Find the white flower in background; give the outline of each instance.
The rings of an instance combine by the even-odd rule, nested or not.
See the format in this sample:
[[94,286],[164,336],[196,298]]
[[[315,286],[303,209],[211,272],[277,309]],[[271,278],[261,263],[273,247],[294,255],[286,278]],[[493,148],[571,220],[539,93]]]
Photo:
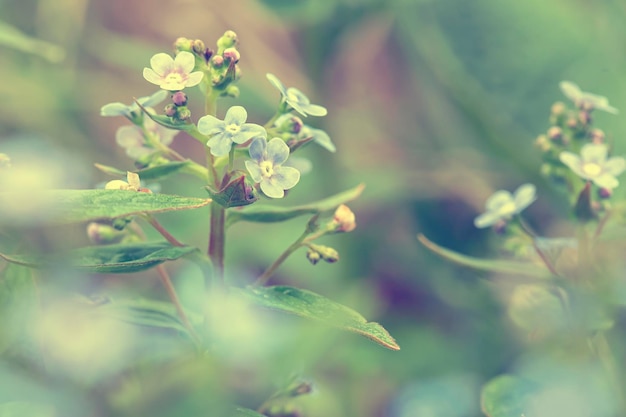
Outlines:
[[167,54],[163,53],[156,54],[151,58],[150,63],[152,68],[144,68],[143,75],[146,80],[161,87],[162,89],[170,91],[179,91],[187,87],[192,87],[198,85],[201,81],[204,75],[201,71],[192,72],[195,66],[195,58],[193,54],[186,51],[182,51],[174,58]]
[[117,144],[126,150],[126,154],[134,160],[138,160],[142,158],[151,155],[159,150],[155,148],[146,140],[145,134],[150,135],[152,140],[160,143],[168,147],[179,132],[179,131],[163,127],[148,117],[145,117],[143,129],[138,126],[123,126],[118,129],[116,133],[116,140]]
[[560,153],[559,157],[562,163],[569,167],[576,174],[583,179],[591,181],[598,186],[603,188],[612,189],[618,186],[619,182],[615,177],[621,174],[626,168],[626,160],[621,157],[612,157],[607,159],[608,149],[605,144],[597,144],[589,143],[582,147],[579,155],[566,151]]
[[293,87],[286,88],[278,78],[272,74],[269,73],[265,75],[272,85],[280,91],[282,97],[281,100],[287,103],[292,108],[299,113],[304,116],[310,115],[315,116],[325,116],[328,110],[324,107],[319,105],[311,104],[309,98],[299,90]]
[[498,190],[486,201],[486,212],[475,218],[474,223],[477,228],[484,228],[493,225],[500,220],[508,220],[514,215],[519,213],[536,200],[536,189],[534,185],[528,183],[522,185],[512,194],[505,190]]
[[561,90],[565,96],[574,102],[577,107],[591,110],[596,109],[608,112],[608,113],[617,114],[618,110],[610,105],[606,97],[582,91],[576,84],[568,81],[562,81],[559,85]]

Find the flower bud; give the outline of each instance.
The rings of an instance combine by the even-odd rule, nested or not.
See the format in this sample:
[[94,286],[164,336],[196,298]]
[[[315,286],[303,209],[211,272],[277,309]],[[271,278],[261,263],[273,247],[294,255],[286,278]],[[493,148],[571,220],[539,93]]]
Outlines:
[[117,243],[121,241],[127,234],[109,225],[95,222],[90,222],[87,227],[87,235],[90,241],[95,244],[108,244]]
[[203,51],[203,55],[205,62],[209,62],[214,53],[214,51],[209,48],[206,48],[204,52]]
[[112,227],[119,231],[123,230],[132,220],[132,217],[124,217],[120,218],[117,218],[112,220]]
[[605,138],[605,134],[601,129],[595,128],[590,131],[590,134],[592,143],[596,144],[600,144],[604,143]]
[[547,137],[552,141],[560,141],[563,137],[563,133],[561,128],[557,126],[553,126],[548,129],[547,133]]
[[218,39],[217,44],[218,48],[222,49],[222,50],[233,47],[238,43],[238,39],[236,34],[233,30],[228,30]]
[[238,50],[234,48],[228,48],[224,50],[223,55],[224,59],[227,60],[237,62],[240,60],[240,54]]
[[175,106],[185,106],[187,103],[187,97],[185,93],[181,91],[177,91],[179,92],[174,93],[171,98]]
[[317,252],[311,249],[309,249],[306,254],[306,256],[309,261],[312,265],[316,265],[321,259],[321,255]]
[[602,199],[607,199],[611,197],[613,193],[611,189],[605,188],[600,188],[598,191],[598,196]]
[[164,112],[166,116],[171,117],[176,117],[177,113],[177,109],[175,105],[170,103],[171,104],[166,105],[164,109]]
[[179,107],[177,110],[177,119],[184,121],[189,120],[191,117],[191,112],[188,108],[183,106],[184,107]]
[[566,124],[568,128],[572,129],[576,129],[578,125],[578,121],[576,118],[572,117],[570,117],[569,119],[568,117]]
[[305,381],[296,381],[287,388],[287,394],[291,397],[295,397],[311,393],[313,389],[313,385],[309,382]]
[[229,85],[222,94],[222,96],[234,98],[238,98],[240,91],[238,87],[234,85]]
[[355,216],[348,206],[341,204],[336,210],[333,217],[333,221],[331,222],[331,226],[335,232],[339,233],[344,232],[350,232],[356,228]]
[[174,49],[178,51],[183,51],[192,52],[192,47],[193,41],[189,39],[182,37],[178,37],[174,43]]
[[221,68],[224,63],[224,57],[223,57],[220,55],[214,55],[211,59],[211,65],[215,68]]
[[114,180],[107,182],[105,185],[105,189],[108,190],[127,190],[129,186],[127,182],[120,180]]
[[551,107],[551,115],[557,117],[564,115],[566,108],[565,104],[562,102],[555,102]]
[[328,263],[336,263],[339,259],[339,255],[337,251],[333,248],[323,245],[310,244],[309,246],[310,250],[317,252],[320,255],[321,259]]
[[191,41],[191,48],[194,53],[201,56],[203,55],[206,49],[206,47],[203,41],[198,39]]
[[592,119],[590,111],[586,111],[582,110],[584,111],[579,112],[578,118],[581,123],[585,126],[591,124],[592,120]]
[[304,124],[301,118],[297,116],[291,116],[286,119],[279,127],[280,130],[296,134],[300,133],[304,125]]
[[551,143],[548,140],[547,136],[545,135],[539,135],[536,139],[534,145],[538,148],[543,152],[548,152],[552,147]]

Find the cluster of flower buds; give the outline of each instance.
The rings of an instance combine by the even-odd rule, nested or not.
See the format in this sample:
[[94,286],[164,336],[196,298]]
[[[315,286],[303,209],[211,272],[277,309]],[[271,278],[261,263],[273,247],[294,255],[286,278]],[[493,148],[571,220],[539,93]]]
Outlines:
[[594,110],[600,110],[613,114],[619,111],[610,105],[605,97],[581,91],[579,87],[571,82],[564,81],[559,84],[563,94],[574,103],[576,109],[568,109],[564,103],[558,102],[552,105],[550,119],[551,125],[547,132],[538,137],[535,144],[542,151],[543,163],[541,169],[542,174],[566,186],[568,190],[580,193],[576,199],[575,214],[582,220],[588,220],[595,217],[598,210],[602,210],[602,205],[593,202],[593,197],[590,191],[592,185],[596,185],[596,194],[602,201],[612,196],[612,190],[619,185],[617,178],[626,168],[626,160],[621,157],[609,157],[610,149],[606,141],[606,135],[601,129],[593,128],[591,115]]
[[[356,227],[355,215],[346,205],[342,204],[336,209],[331,221],[327,222],[325,226],[321,229],[317,224],[317,217],[314,217],[308,224],[307,229],[309,233],[315,233],[315,239],[328,234],[341,233],[345,233],[353,231]],[[318,245],[307,242],[308,249],[306,255],[307,259],[314,265],[322,260],[328,263],[336,263],[339,259],[339,254],[334,248],[323,245]]]

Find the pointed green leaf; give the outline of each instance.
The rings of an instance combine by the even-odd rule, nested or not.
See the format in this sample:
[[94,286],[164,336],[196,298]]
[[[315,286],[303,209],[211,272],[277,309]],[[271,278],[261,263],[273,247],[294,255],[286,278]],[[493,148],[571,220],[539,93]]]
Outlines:
[[21,266],[9,264],[0,273],[0,354],[21,341],[25,337],[24,330],[32,327],[32,319],[39,305],[35,285],[30,270]]
[[492,260],[488,260],[476,258],[464,255],[439,246],[426,238],[425,236],[420,234],[417,239],[426,247],[443,258],[457,264],[471,268],[486,271],[520,275],[536,278],[546,279],[552,276],[546,268],[529,263],[516,261]]
[[265,417],[265,415],[259,413],[253,410],[245,408],[237,407],[234,412],[230,417]]
[[[138,174],[141,180],[154,180],[164,178],[181,170],[190,165],[190,161],[173,161],[161,165],[132,171]],[[116,168],[96,163],[95,166],[103,172],[109,175],[126,178],[127,172]]]
[[529,411],[532,396],[538,388],[531,382],[513,375],[500,375],[483,386],[481,397],[481,404],[483,412],[489,417],[511,417],[530,416]]
[[101,273],[130,273],[148,269],[167,261],[178,259],[197,250],[197,248],[187,246],[183,247],[173,246],[166,242],[143,242],[139,243],[84,247],[53,256],[42,256],[30,254],[18,255],[9,255],[0,253],[0,257],[12,263],[33,268],[44,268],[52,266],[57,266],[78,269],[88,272]]
[[234,211],[230,211],[227,220],[227,224],[230,225],[238,221],[263,222],[265,223],[285,221],[302,215],[313,214],[317,214],[332,210],[342,204],[353,200],[359,197],[365,187],[364,183],[359,185],[351,189],[319,201],[304,205],[293,207],[280,207],[265,205],[253,205],[244,209]]
[[157,194],[119,190],[101,190],[55,190],[35,192],[30,191],[18,192],[0,192],[0,224],[5,223],[14,225],[18,224],[55,223],[66,223],[108,219],[144,213],[153,213],[200,208],[210,203],[210,199],[193,198],[162,194]]
[[[175,330],[188,335],[188,330],[177,314],[175,306],[168,302],[144,299],[130,299],[128,300],[120,300],[102,304],[97,307],[97,312],[124,322],[140,326],[168,329]],[[191,314],[186,312],[187,316],[192,323],[198,324],[203,320],[201,316]]]
[[349,308],[310,291],[286,286],[274,286],[270,287],[248,287],[244,289],[232,289],[257,305],[320,322],[328,325],[360,334],[387,348],[394,350],[400,350],[399,346],[394,339],[379,323],[369,322],[357,312]]
[[141,108],[145,115],[146,115],[155,122],[160,125],[170,129],[179,130],[188,132],[192,132],[197,131],[195,124],[188,122],[179,121],[172,118],[168,116],[162,115],[153,114],[147,111],[139,102],[135,101],[136,104]]

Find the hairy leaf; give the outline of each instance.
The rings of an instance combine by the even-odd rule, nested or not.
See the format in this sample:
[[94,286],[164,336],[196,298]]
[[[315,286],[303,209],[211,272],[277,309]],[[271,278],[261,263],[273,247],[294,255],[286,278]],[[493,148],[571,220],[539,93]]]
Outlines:
[[84,247],[60,254],[43,256],[30,254],[16,255],[0,254],[0,258],[12,263],[34,268],[43,268],[53,266],[67,267],[95,273],[127,273],[136,272],[151,268],[166,261],[178,259],[197,250],[193,247],[177,247],[165,242],[141,242],[143,243],[120,244]]
[[285,286],[273,286],[271,287],[250,287],[243,289],[233,289],[255,304],[275,310],[296,315],[305,318],[324,323],[328,325],[360,334],[387,348],[394,350],[400,350],[399,346],[394,339],[379,323],[369,322],[357,312],[345,306],[330,300],[322,296],[306,290]]
[[161,194],[155,194],[122,190],[51,190],[34,193],[30,191],[18,192],[0,192],[0,223],[14,224],[32,224],[44,222],[51,223],[67,223],[116,218],[143,213],[153,213],[200,208],[210,203],[211,199],[192,198]]
[[317,214],[332,210],[344,203],[354,200],[360,196],[365,187],[364,183],[359,185],[351,189],[319,201],[304,205],[293,207],[280,207],[265,205],[253,205],[244,209],[234,211],[230,211],[227,220],[227,224],[230,225],[238,221],[262,222],[265,223],[285,221],[302,215],[313,214]]

